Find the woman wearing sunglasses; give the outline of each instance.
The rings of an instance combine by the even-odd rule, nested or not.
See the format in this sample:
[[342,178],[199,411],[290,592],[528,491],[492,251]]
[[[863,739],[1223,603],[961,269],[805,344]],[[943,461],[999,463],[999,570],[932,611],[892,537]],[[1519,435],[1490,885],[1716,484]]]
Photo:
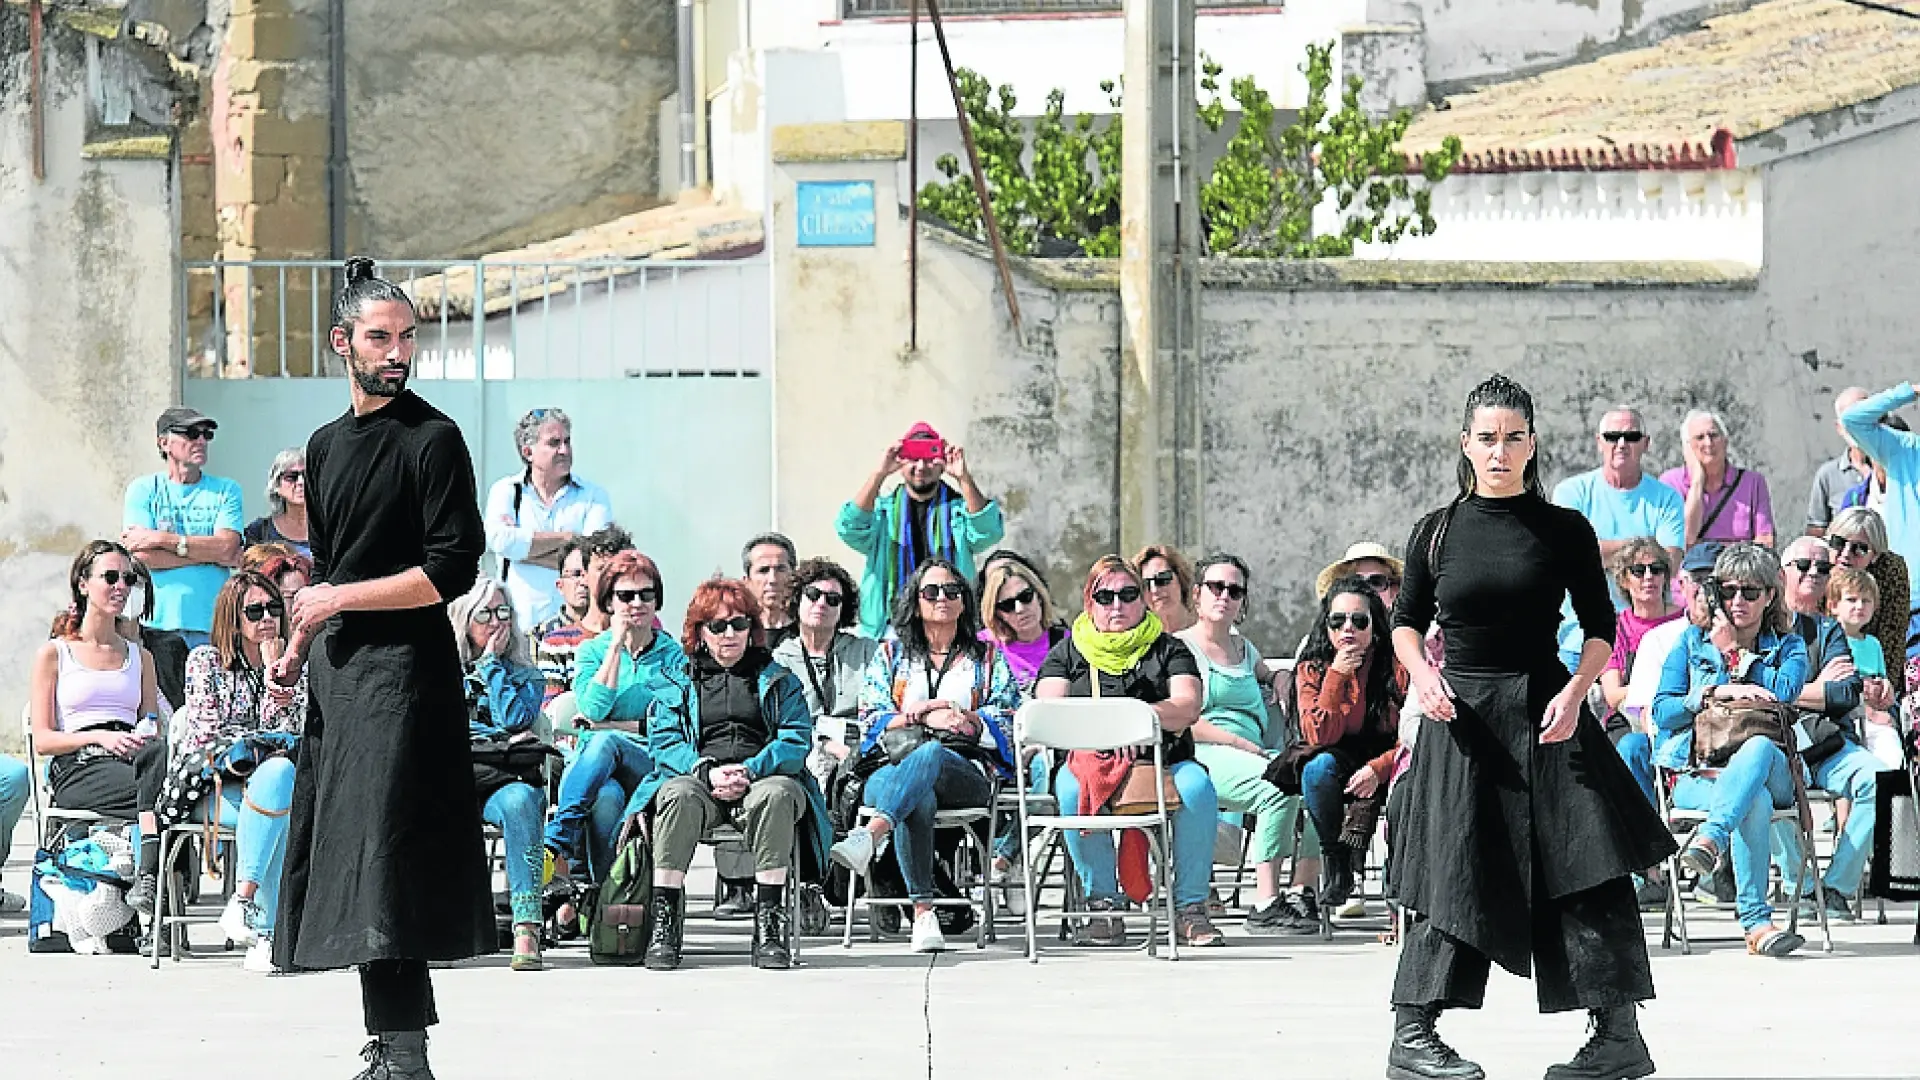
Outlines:
[[1292,849],[1296,824],[1303,805],[1299,794],[1287,794],[1263,775],[1283,740],[1269,723],[1266,688],[1274,670],[1251,641],[1233,629],[1245,614],[1250,572],[1245,562],[1233,554],[1213,554],[1197,563],[1193,607],[1199,621],[1176,636],[1192,651],[1204,690],[1199,719],[1192,728],[1196,759],[1205,767],[1215,787],[1220,809],[1230,815],[1252,814],[1254,836],[1248,855],[1256,869],[1255,903],[1245,922],[1250,935],[1315,934],[1320,924],[1315,888],[1321,863],[1318,836],[1309,828],[1295,853],[1291,890],[1282,898],[1278,879],[1279,863]]
[[312,558],[309,540],[305,482],[306,458],[304,447],[284,449],[277,454],[269,470],[265,494],[273,512],[246,525],[242,532],[243,543],[249,547],[269,543],[282,543],[304,557]]
[[[1217,794],[1205,768],[1196,760],[1192,728],[1199,719],[1204,692],[1192,651],[1164,628],[1158,615],[1148,609],[1142,574],[1117,554],[1095,561],[1083,585],[1083,611],[1072,623],[1071,635],[1054,648],[1042,666],[1034,692],[1039,699],[1094,696],[1096,678],[1099,696],[1136,698],[1153,706],[1163,732],[1163,757],[1180,795],[1181,807],[1170,810],[1172,830],[1171,869],[1178,931],[1184,944],[1205,947],[1225,944],[1206,911],[1218,810]],[[1054,789],[1063,812],[1084,814],[1103,813],[1126,773],[1115,756],[1075,751],[1055,774]],[[1092,912],[1115,912],[1121,907],[1120,864],[1111,832],[1087,834],[1069,830],[1063,834]],[[1080,940],[1095,945],[1125,945],[1126,931],[1121,916],[1101,914],[1084,921]],[[1139,831],[1130,831],[1125,842],[1145,844]],[[1141,869],[1143,863],[1129,856],[1129,869]]]
[[1051,649],[1067,636],[1068,630],[1058,614],[1044,581],[1024,559],[1006,559],[992,562],[982,576],[982,602],[987,622],[980,635],[998,645],[1009,669],[1023,692],[1030,692],[1042,663]]
[[[1690,768],[1695,717],[1713,702],[1795,701],[1810,675],[1807,645],[1792,629],[1792,617],[1780,590],[1781,567],[1773,552],[1754,544],[1734,544],[1717,555],[1712,582],[1721,600],[1716,608],[1708,591],[1707,624],[1688,627],[1668,659],[1650,711],[1660,736],[1654,755],[1657,765],[1677,771]],[[1768,898],[1771,812],[1794,804],[1794,785],[1787,756],[1773,740],[1756,737],[1747,740],[1720,768],[1682,774],[1671,793],[1675,808],[1705,811],[1709,815],[1681,853],[1681,863],[1705,879],[1730,855],[1736,887],[1736,911],[1750,954],[1772,957],[1786,956],[1805,942],[1799,934],[1776,928]]]
[[[519,627],[508,591],[496,581],[483,576],[467,594],[449,604],[449,614],[463,671],[471,741],[475,744],[475,785],[484,821],[501,829],[505,850],[504,860],[514,929],[514,949],[510,964],[514,971],[541,970],[545,849],[542,842],[546,812],[544,760],[530,755],[514,766],[499,751],[522,744],[533,750],[540,741],[534,730],[544,693],[545,677],[532,660],[528,640]],[[479,760],[482,746],[494,751],[492,762]]]
[[859,608],[858,589],[849,573],[829,558],[803,560],[796,568],[790,602],[792,617],[799,630],[773,650],[773,658],[800,678],[808,710],[814,721],[813,745],[808,757],[808,769],[822,785],[859,740],[859,696],[866,669],[879,644],[855,633]]
[[1172,634],[1188,629],[1197,620],[1191,604],[1193,592],[1194,574],[1191,562],[1179,550],[1167,545],[1151,545],[1141,550],[1130,563],[1138,569],[1148,608],[1158,617],[1164,632]]
[[1865,628],[1865,635],[1879,640],[1888,662],[1886,680],[1872,680],[1863,688],[1868,704],[1877,709],[1891,709],[1908,688],[1906,662],[1910,595],[1907,563],[1903,557],[1889,549],[1885,521],[1877,511],[1864,507],[1849,507],[1838,512],[1824,537],[1836,567],[1863,570],[1873,577],[1880,590],[1880,601],[1873,617]]
[[[265,734],[298,736],[308,715],[307,684],[304,672],[292,688],[266,678],[266,672],[285,649],[290,627],[284,598],[270,577],[244,569],[230,578],[216,597],[211,644],[194,649],[187,660],[185,702],[175,720],[187,725],[173,756],[177,767],[153,793],[156,803],[187,812],[168,812],[167,825],[216,813],[220,824],[236,829],[235,888],[219,924],[230,940],[249,947],[243,965],[247,971],[273,972],[272,947],[295,769],[293,758],[280,753],[255,763],[244,779],[228,776],[217,786],[221,802],[216,808],[208,799],[216,790],[213,770],[194,767],[196,757],[227,743]],[[157,869],[159,852],[142,849],[143,861],[152,858],[147,870]]]
[[910,945],[914,952],[939,952],[947,945],[933,900],[942,898],[935,881],[935,811],[988,807],[994,778],[1011,779],[1010,717],[1019,704],[1019,691],[998,647],[980,636],[980,618],[972,588],[953,564],[937,558],[922,562],[898,597],[893,622],[896,638],[883,643],[866,670],[861,698],[862,752],[886,752],[889,760],[868,779],[862,801],[875,811],[870,821],[833,846],[832,858],[855,874],[863,874],[890,837],[897,845],[899,867],[915,909]]
[[656,678],[685,666],[686,656],[680,644],[657,628],[656,613],[664,596],[661,575],[650,557],[624,550],[607,559],[596,589],[595,602],[608,616],[608,630],[582,644],[575,656],[574,695],[580,714],[576,724],[590,729],[563,775],[545,842],[563,872],[583,883],[598,883],[612,866],[615,842],[631,795],[654,770],[645,725]]
[[[682,640],[688,662],[665,672],[656,683],[648,714],[649,747],[656,763],[653,773],[636,789],[627,808],[628,816],[651,810],[653,860],[652,927],[643,962],[651,970],[673,970],[681,963],[685,878],[701,838],[725,821],[739,829],[754,863],[753,957],[757,968],[783,970],[793,965],[789,948],[790,912],[783,895],[790,877],[824,867],[831,834],[824,797],[804,763],[815,732],[799,678],[775,661],[765,648],[759,601],[742,581],[716,578],[700,583],[688,604]],[[797,832],[802,843],[802,866],[791,866]]]

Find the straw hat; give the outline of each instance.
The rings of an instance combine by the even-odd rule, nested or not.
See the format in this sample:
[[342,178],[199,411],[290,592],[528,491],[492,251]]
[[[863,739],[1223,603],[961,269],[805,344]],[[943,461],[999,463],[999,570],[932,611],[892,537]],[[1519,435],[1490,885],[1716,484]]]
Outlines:
[[1349,547],[1342,558],[1323,569],[1316,578],[1316,597],[1325,597],[1334,581],[1353,572],[1354,565],[1363,560],[1375,560],[1388,565],[1396,578],[1403,576],[1404,566],[1402,560],[1393,556],[1383,545],[1371,542],[1360,542]]

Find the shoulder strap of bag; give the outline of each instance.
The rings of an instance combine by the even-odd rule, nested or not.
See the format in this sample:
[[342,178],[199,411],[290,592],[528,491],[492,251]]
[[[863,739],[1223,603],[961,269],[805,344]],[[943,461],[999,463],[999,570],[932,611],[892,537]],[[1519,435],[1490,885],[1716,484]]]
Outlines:
[[[520,512],[524,496],[525,484],[524,480],[515,482],[512,506],[513,524],[518,527]],[[502,581],[506,581],[512,561],[502,557],[500,575]]]
[[1708,531],[1731,501],[1736,490],[1744,475],[1744,469],[1736,468],[1732,477],[1724,486],[1719,500],[1711,509],[1701,525],[1699,536],[1704,537]]

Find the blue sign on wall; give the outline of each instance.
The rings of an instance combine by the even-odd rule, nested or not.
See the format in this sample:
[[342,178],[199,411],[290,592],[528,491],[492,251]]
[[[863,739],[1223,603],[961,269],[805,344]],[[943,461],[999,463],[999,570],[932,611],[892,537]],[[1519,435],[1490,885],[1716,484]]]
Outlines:
[[875,242],[875,189],[872,181],[802,181],[797,184],[797,244],[802,247],[874,246]]

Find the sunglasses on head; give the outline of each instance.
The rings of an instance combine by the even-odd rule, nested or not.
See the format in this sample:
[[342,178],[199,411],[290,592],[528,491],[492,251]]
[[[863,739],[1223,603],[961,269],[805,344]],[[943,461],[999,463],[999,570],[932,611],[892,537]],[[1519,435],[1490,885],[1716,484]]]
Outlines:
[[657,589],[649,586],[636,589],[614,589],[612,593],[615,599],[619,602],[627,604],[652,604],[656,602],[657,596]]
[[1814,576],[1825,576],[1831,573],[1833,565],[1830,561],[1807,558],[1787,561],[1786,565],[1795,569],[1803,575]]
[[1241,584],[1217,580],[1205,580],[1200,584],[1218,596],[1223,595],[1234,600],[1243,600],[1246,594],[1246,587]]
[[169,433],[188,440],[199,440],[212,441],[215,435],[215,428],[205,425],[193,425],[193,426],[169,428]]
[[1717,583],[1723,599],[1731,599],[1737,596],[1748,603],[1758,602],[1768,590],[1762,586],[1754,585],[1740,585],[1724,581]]
[[265,603],[258,603],[246,605],[240,610],[245,621],[258,622],[269,616],[277,620],[283,616],[285,608],[281,601],[270,601]]
[[948,600],[959,600],[964,596],[966,588],[963,584],[955,582],[940,584],[924,584],[918,591],[919,598],[930,603],[943,599]]
[[1659,561],[1649,563],[1635,563],[1626,568],[1631,577],[1640,578],[1651,576],[1664,577],[1670,573],[1668,565]]
[[1327,628],[1331,631],[1338,631],[1350,625],[1355,631],[1363,631],[1368,630],[1371,624],[1371,616],[1365,612],[1333,612],[1328,614],[1325,620]]
[[1827,545],[1837,556],[1872,556],[1876,550],[1868,544],[1835,536],[1827,538]]
[[1002,613],[1012,613],[1019,607],[1036,602],[1036,591],[1029,585],[1013,596],[996,602],[996,610]]
[[1389,575],[1378,573],[1363,575],[1358,575],[1365,586],[1373,592],[1378,593],[1392,587],[1397,587],[1399,581]]
[[139,584],[142,579],[140,574],[136,571],[123,571],[115,569],[107,569],[100,572],[98,576],[104,583],[111,587],[124,583],[130,587]]
[[1141,597],[1142,591],[1138,586],[1128,585],[1117,590],[1107,589],[1096,590],[1090,595],[1096,605],[1103,606],[1112,606],[1117,602],[1123,604],[1130,604],[1138,601]]
[[1619,430],[1615,431],[1602,431],[1599,437],[1610,444],[1624,441],[1629,444],[1637,444],[1643,441],[1646,437],[1643,432],[1636,430]]
[[1151,588],[1164,588],[1176,582],[1177,575],[1171,570],[1166,570],[1144,578],[1145,584]]
[[513,615],[513,610],[510,605],[502,604],[496,606],[476,608],[470,617],[474,623],[484,625],[495,621],[504,623],[510,621]]
[[702,625],[708,633],[718,636],[731,632],[744,633],[750,630],[753,625],[753,620],[746,615],[737,615],[730,618],[718,618],[707,620]]
[[837,608],[842,605],[844,598],[841,592],[837,590],[824,590],[811,585],[802,588],[802,597],[809,602],[824,602],[828,607]]

